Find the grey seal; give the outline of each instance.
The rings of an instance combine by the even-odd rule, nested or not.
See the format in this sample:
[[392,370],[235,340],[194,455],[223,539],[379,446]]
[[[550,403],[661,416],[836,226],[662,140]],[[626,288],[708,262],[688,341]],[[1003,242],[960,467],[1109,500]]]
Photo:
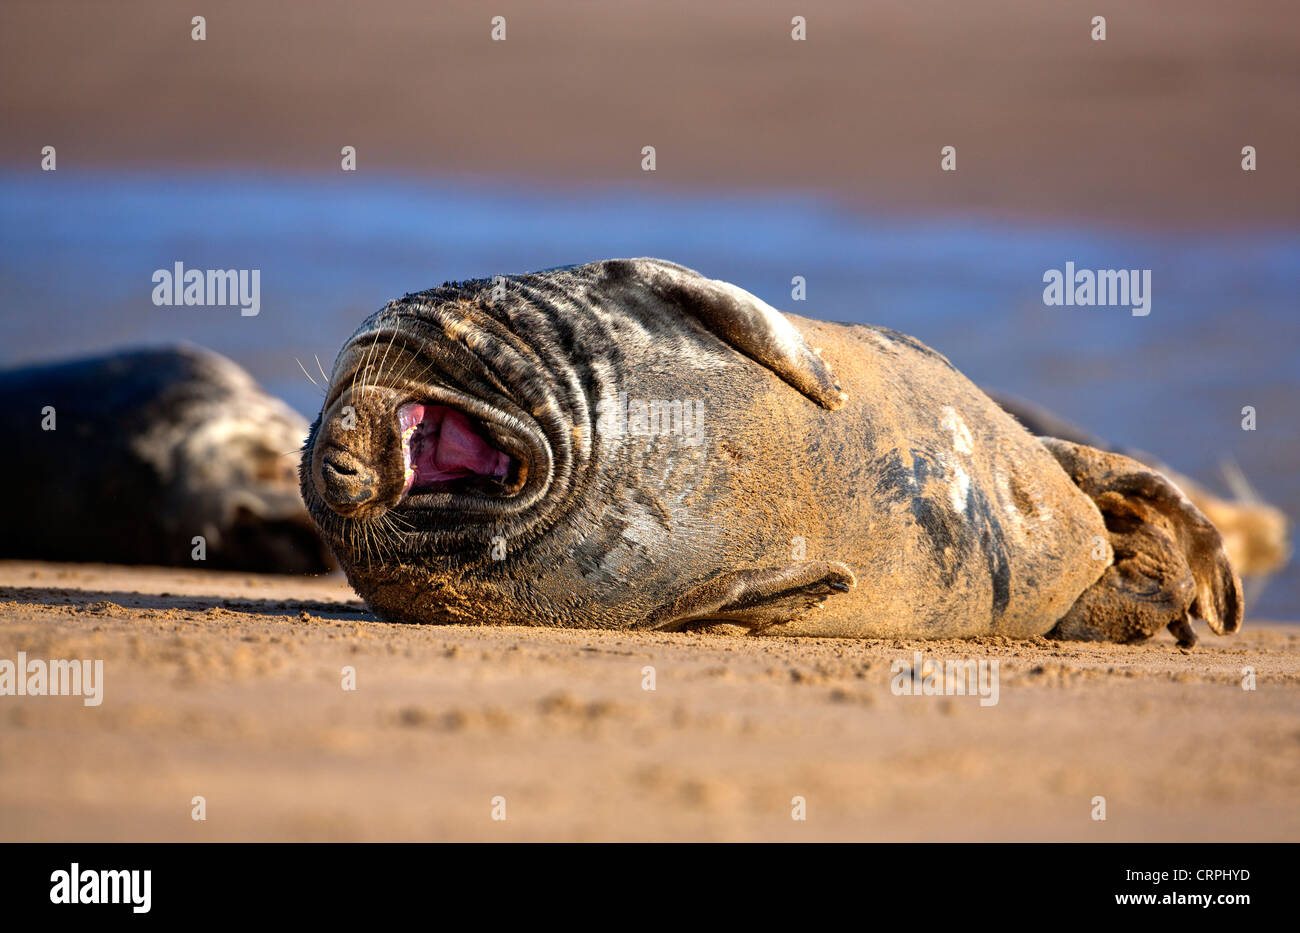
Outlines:
[[[9,369],[0,373],[0,435],[8,439],[8,449],[0,460],[0,482],[15,493],[6,505],[0,557],[189,566],[292,573],[319,573],[333,564],[299,497],[294,455],[307,434],[307,421],[282,402],[265,394],[249,374],[221,355],[194,347],[159,347]],[[194,537],[204,537],[205,561],[194,560]]]
[[675,630],[725,621],[758,633],[851,637],[1039,636],[1136,642],[1167,626],[1185,645],[1193,642],[1192,615],[1224,634],[1241,625],[1241,589],[1213,525],[1161,474],[1122,455],[1031,434],[937,352],[912,338],[877,326],[832,324],[781,313],[745,290],[660,259],[610,260],[493,280],[454,282],[391,302],[364,322],[341,350],[299,469],[304,500],[357,592],[379,616],[399,621]]

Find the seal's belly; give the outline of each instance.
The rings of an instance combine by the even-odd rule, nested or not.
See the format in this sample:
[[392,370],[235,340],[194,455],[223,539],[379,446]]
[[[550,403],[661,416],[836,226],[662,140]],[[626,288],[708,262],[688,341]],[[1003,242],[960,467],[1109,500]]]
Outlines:
[[888,456],[894,476],[912,476],[890,496],[877,498],[861,527],[846,527],[820,542],[819,552],[852,566],[859,583],[845,598],[828,601],[824,609],[780,628],[782,634],[860,636],[963,637],[988,633],[1020,637],[1046,633],[1105,569],[1111,559],[1100,514],[1070,483],[1043,483],[1009,463],[953,463],[918,450],[899,450]]
[[825,523],[808,538],[809,559],[841,561],[853,569],[858,581],[854,591],[771,633],[846,636],[962,637],[987,633],[1021,637],[1046,633],[1112,561],[1104,524],[1093,502],[1077,488],[1048,451],[938,354],[880,336],[875,330],[819,325],[809,337],[831,357],[849,392],[850,406],[830,418],[813,412],[809,446],[817,460],[808,499]]

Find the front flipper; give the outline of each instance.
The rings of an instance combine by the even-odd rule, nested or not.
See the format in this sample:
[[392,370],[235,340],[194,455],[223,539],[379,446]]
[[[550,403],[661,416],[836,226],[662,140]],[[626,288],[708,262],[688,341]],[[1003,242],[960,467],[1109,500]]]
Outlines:
[[1040,438],[1079,488],[1093,500],[1105,519],[1115,560],[1099,580],[1084,592],[1048,636],[1057,638],[1125,642],[1142,641],[1167,626],[1184,648],[1197,642],[1188,616],[1203,618],[1217,635],[1238,631],[1243,617],[1241,584],[1228,559],[1218,530],[1168,478],[1128,457],[1053,438]]
[[660,630],[679,630],[693,623],[720,621],[739,623],[757,632],[774,625],[791,621],[820,606],[829,596],[848,592],[856,583],[853,573],[844,563],[811,561],[790,564],[780,567],[725,572],[694,588],[672,603],[655,612],[647,622],[648,627]]
[[783,314],[752,294],[726,281],[709,279],[697,272],[662,259],[609,259],[600,264],[607,275],[615,279],[632,281],[681,313],[689,315],[725,343],[772,371],[787,383],[829,411],[841,409],[848,397],[818,350],[811,347]]

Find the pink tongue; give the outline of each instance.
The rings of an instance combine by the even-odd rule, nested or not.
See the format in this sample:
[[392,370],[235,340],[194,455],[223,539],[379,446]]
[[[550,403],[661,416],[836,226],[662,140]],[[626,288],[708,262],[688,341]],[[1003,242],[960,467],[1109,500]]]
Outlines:
[[471,422],[463,413],[449,407],[409,404],[400,413],[403,436],[407,443],[408,466],[406,488],[420,488],[431,484],[477,475],[488,476],[502,481],[509,474],[510,457],[495,449],[476,432]]
[[430,459],[437,470],[455,474],[474,474],[504,478],[508,470],[508,456],[493,448],[477,434],[467,418],[460,412],[453,409],[446,409],[442,419],[438,441]]

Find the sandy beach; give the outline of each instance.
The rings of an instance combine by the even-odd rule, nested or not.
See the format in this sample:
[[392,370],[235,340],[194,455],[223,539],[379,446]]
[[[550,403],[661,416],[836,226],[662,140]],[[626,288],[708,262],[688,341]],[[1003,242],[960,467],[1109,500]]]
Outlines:
[[[147,568],[7,562],[0,564],[0,657],[103,659],[102,704],[88,708],[81,697],[5,697],[0,712],[0,837],[9,840],[1300,840],[1300,813],[1294,805],[1300,766],[1300,628],[1249,620],[1239,637],[1216,638],[1201,626],[1202,644],[1186,654],[1165,634],[1139,647],[990,639],[968,642],[840,641],[702,634],[609,633],[516,628],[410,627],[375,621],[339,577],[312,579]],[[979,696],[896,696],[890,689],[891,661],[925,657],[999,661],[997,705],[981,706]],[[190,819],[195,796],[206,798],[206,821]],[[1107,820],[1091,819],[1095,796],[1106,797]],[[805,798],[807,820],[791,819],[793,797]],[[1242,668],[1256,670],[1257,690],[1242,690]],[[491,818],[495,797],[505,797],[505,821]],[[345,666],[356,671],[356,690],[342,689]],[[646,667],[654,667],[655,691],[643,690]]]

